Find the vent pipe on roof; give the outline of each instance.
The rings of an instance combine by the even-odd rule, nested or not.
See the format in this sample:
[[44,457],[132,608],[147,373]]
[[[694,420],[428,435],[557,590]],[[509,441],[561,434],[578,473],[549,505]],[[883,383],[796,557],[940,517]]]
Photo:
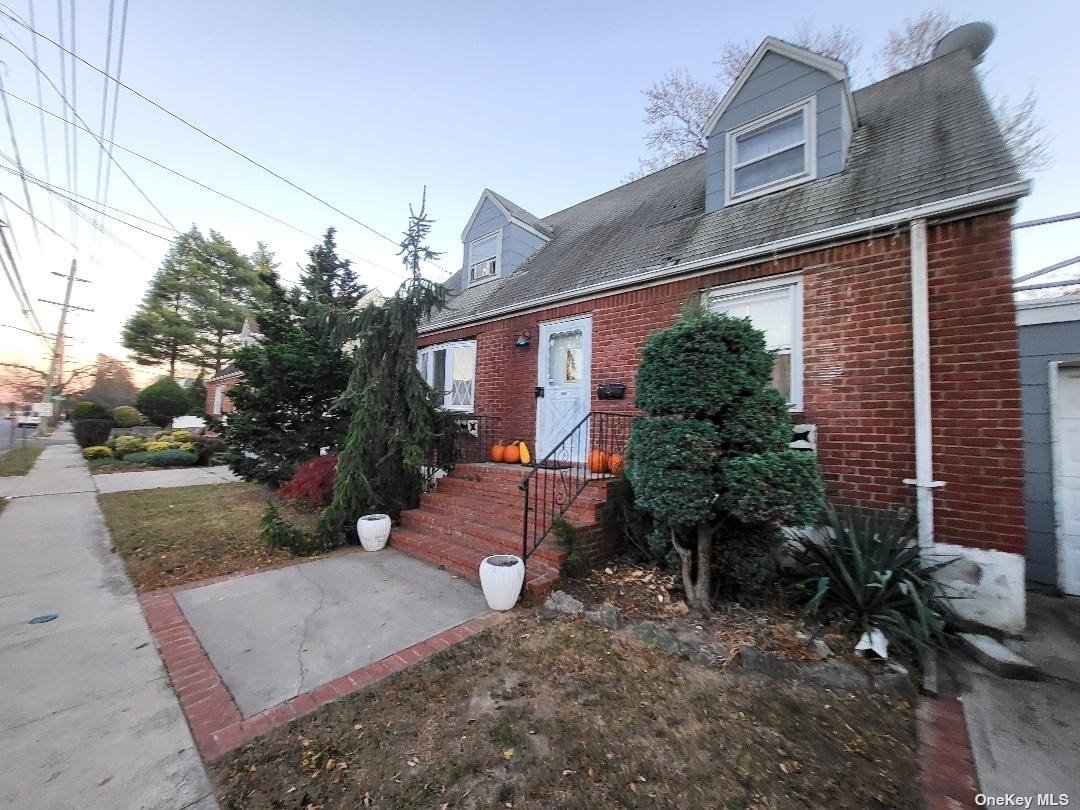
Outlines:
[[993,27],[985,22],[972,22],[960,26],[947,33],[936,45],[933,52],[933,59],[962,50],[968,51],[974,62],[979,63],[992,42],[995,34]]

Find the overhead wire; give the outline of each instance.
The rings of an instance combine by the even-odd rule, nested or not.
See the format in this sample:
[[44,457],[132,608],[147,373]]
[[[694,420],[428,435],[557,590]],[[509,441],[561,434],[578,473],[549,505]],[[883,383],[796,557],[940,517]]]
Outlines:
[[[316,241],[322,238],[302,228],[279,218],[259,208],[200,181],[129,147],[111,140],[104,140],[109,149],[115,148],[127,153],[171,174],[279,224]],[[383,271],[403,277],[407,275],[403,271],[392,269],[344,249],[343,253]],[[37,107],[33,102],[7,90],[2,92],[10,98],[32,107]],[[45,114],[59,118],[57,114],[44,109]],[[87,132],[93,133],[83,128]]]
[[[39,122],[41,133],[45,175],[47,180],[52,183],[47,132],[44,113],[39,111]],[[40,75],[35,71],[35,83],[38,103],[43,109],[43,94]],[[30,25],[35,27],[34,6],[34,0],[27,0]],[[31,37],[31,47],[34,61],[37,62],[39,58],[37,37]],[[50,219],[54,218],[52,197],[47,197]]]
[[[398,241],[355,217],[327,200],[319,196],[213,135],[204,129],[168,109],[163,105],[115,77],[109,75],[99,67],[74,52],[74,43],[71,51],[62,44],[5,11],[0,10],[0,15],[7,17],[33,34],[60,49],[82,64],[112,80],[118,85],[173,119],[203,136],[245,161],[265,172],[373,234],[399,248]],[[446,269],[433,262],[443,273],[449,273]]]
[[[7,97],[4,89],[2,76],[0,76],[0,96],[2,96],[2,104],[16,163],[21,177],[25,178],[25,171],[18,145],[16,133],[10,112],[10,106],[7,101]],[[27,205],[31,212],[33,211],[32,201],[29,194],[29,188],[23,178],[23,189]],[[37,244],[40,248],[40,234],[35,220],[32,224]]]
[[[113,102],[108,147],[103,194],[102,200],[108,202],[112,163],[112,142],[115,138],[120,88],[119,84],[113,83]],[[117,59],[116,76],[118,80],[122,74],[124,50],[126,35],[128,8],[128,0],[123,0],[119,41]]]
[[[63,8],[63,0],[57,0],[57,23],[60,52],[59,56],[60,68],[61,98],[67,98],[67,71],[64,57],[66,50],[63,45],[64,39]],[[64,122],[63,132],[64,138],[64,149],[66,184],[69,191],[72,187],[71,158],[70,151],[70,135],[68,125],[68,110],[66,105],[62,107]],[[43,71],[35,58],[30,58],[31,63],[36,67],[38,75],[48,77]],[[70,233],[74,239],[75,233],[75,218],[73,214],[69,220]],[[20,20],[14,19],[16,23],[22,24]]]

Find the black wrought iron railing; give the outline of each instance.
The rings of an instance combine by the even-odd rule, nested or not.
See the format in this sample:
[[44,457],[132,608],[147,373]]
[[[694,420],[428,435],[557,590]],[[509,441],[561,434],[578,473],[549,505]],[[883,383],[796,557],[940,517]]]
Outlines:
[[611,477],[620,470],[633,418],[633,414],[602,412],[590,412],[545,456],[537,461],[518,486],[523,491],[522,559],[526,560],[551,532],[556,521],[564,515],[590,482]]
[[425,461],[425,481],[427,489],[431,489],[439,476],[451,473],[456,464],[479,463],[489,460],[490,448],[496,442],[499,417],[474,414],[455,414],[445,413],[441,434],[429,449]]

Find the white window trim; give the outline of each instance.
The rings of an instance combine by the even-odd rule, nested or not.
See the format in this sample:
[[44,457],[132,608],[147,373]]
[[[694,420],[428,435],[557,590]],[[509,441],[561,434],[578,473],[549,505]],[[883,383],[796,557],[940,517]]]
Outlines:
[[[727,132],[725,138],[725,204],[751,199],[804,183],[816,178],[817,167],[816,120],[816,96],[811,96],[796,103],[775,111]],[[735,164],[736,138],[752,133],[799,111],[803,111],[804,155],[804,171],[792,177],[783,179],[736,194],[734,188],[734,169],[761,161],[775,153],[771,153],[749,161]],[[779,151],[793,148],[793,145]]]
[[472,347],[474,357],[473,380],[473,400],[470,406],[455,405],[440,405],[441,410],[468,413],[474,411],[477,391],[476,366],[476,339],[470,339],[429,345],[418,350],[418,367],[422,376],[426,381],[433,364],[433,353],[438,350],[447,350],[448,354],[447,361],[444,368],[444,374],[451,374],[451,386],[447,387],[447,381],[445,376],[441,388],[436,389],[440,394],[445,396],[452,386],[452,378],[453,362],[450,350],[456,347]]
[[790,291],[792,307],[791,336],[791,386],[789,408],[792,412],[802,412],[804,407],[804,372],[803,353],[804,349],[803,330],[804,314],[803,279],[801,274],[787,274],[785,275],[715,287],[705,291],[707,305],[727,299],[740,297],[748,294],[785,289]]
[[[502,239],[502,227],[496,230],[477,237],[468,243],[468,254],[465,269],[469,286],[484,284],[496,280],[500,277],[501,269]],[[473,247],[478,243],[495,236],[496,241],[495,262],[495,274],[474,281],[471,274],[474,263],[472,257]]]

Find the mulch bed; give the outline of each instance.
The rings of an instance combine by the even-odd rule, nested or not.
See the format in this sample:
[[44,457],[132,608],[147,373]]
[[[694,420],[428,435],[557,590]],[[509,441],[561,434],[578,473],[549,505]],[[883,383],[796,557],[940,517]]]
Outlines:
[[246,745],[214,764],[212,773],[222,808],[422,808],[773,807],[902,808],[919,806],[913,717],[910,703],[875,695],[825,692],[806,686],[757,681],[720,669],[680,661],[573,617],[545,623],[523,614],[399,674],[373,688],[342,699]]

